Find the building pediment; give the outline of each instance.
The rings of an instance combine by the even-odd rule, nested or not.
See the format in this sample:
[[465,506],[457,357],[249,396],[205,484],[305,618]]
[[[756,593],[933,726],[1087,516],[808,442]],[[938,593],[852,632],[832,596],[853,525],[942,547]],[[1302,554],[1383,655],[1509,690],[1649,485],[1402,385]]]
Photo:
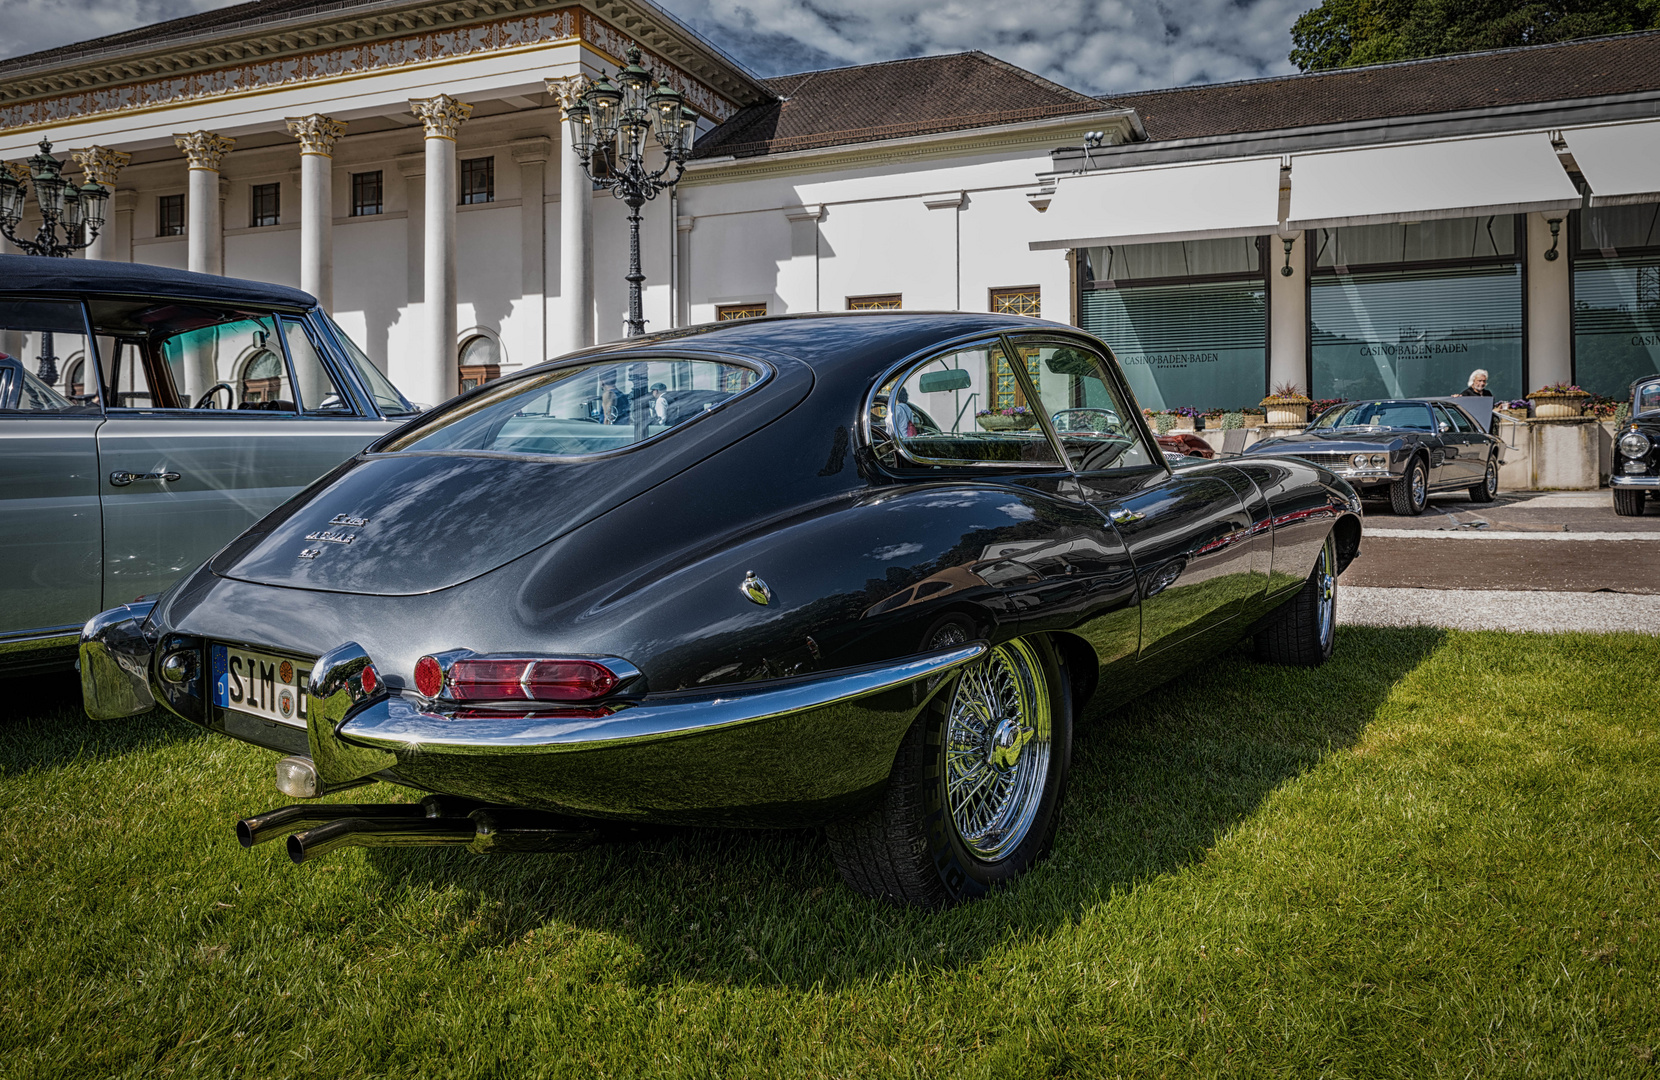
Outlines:
[[[692,104],[717,121],[771,96],[766,87],[719,50],[647,0],[451,0],[419,3],[379,0],[323,4],[310,0],[271,12],[271,3],[250,4],[193,17],[0,63],[0,131],[298,84],[578,41],[600,55],[619,62],[629,42],[637,42]],[[240,10],[258,6],[257,17],[235,18]]]

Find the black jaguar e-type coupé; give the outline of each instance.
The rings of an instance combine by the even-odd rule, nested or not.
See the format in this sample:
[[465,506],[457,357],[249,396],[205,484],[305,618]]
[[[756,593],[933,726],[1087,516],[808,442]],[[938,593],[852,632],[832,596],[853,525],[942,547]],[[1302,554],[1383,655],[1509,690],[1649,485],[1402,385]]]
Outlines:
[[[244,844],[284,835],[296,862],[345,844],[467,844],[480,851],[563,847],[615,822],[827,827],[844,878],[862,892],[930,906],[973,896],[1023,871],[1049,847],[1066,779],[1073,722],[1092,695],[1118,703],[1250,634],[1265,659],[1317,665],[1332,651],[1336,576],[1360,549],[1360,505],[1350,485],[1308,462],[1269,458],[1167,465],[1106,346],[1067,327],[1009,315],[888,313],[762,319],[691,328],[585,350],[474,390],[385,437],[260,522],[154,603],[106,611],[87,626],[81,650],[86,707],[96,717],[131,715],[159,702],[188,721],[278,751],[278,790],[310,799],[379,779],[432,791],[420,804],[291,805],[240,823]],[[1058,423],[1082,408],[1112,422]]]

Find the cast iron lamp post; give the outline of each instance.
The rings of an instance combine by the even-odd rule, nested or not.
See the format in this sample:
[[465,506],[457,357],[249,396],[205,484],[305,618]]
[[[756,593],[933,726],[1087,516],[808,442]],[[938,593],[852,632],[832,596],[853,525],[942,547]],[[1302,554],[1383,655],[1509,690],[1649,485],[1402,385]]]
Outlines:
[[[40,152],[30,159],[26,170],[13,166],[0,165],[0,230],[6,238],[30,255],[63,257],[90,245],[104,225],[106,204],[110,193],[103,185],[90,181],[78,188],[62,176],[62,166],[52,154],[50,141],[43,139],[40,144]],[[21,174],[25,170],[28,174],[41,215],[41,222],[33,240],[19,238],[14,231],[21,221],[27,195]]]
[[[636,45],[627,52],[628,65],[617,73],[615,84],[605,76],[587,86],[567,111],[572,146],[592,182],[625,202],[630,211],[629,315],[626,323],[628,337],[644,334],[641,287],[645,278],[640,265],[640,207],[659,193],[674,186],[682,176],[694,139],[698,114],[684,105],[682,95],[641,65],[642,52]],[[654,170],[647,167],[648,135],[653,137],[664,153],[663,164]]]
[[[109,190],[90,180],[78,189],[62,176],[62,166],[52,154],[50,141],[42,139],[39,153],[30,159],[27,170],[41,214],[41,223],[33,240],[19,238],[14,231],[22,219],[26,195],[20,167],[0,163],[0,233],[26,253],[38,256],[64,257],[91,244],[103,226]],[[52,333],[43,333],[37,375],[49,385],[56,384],[58,373]]]

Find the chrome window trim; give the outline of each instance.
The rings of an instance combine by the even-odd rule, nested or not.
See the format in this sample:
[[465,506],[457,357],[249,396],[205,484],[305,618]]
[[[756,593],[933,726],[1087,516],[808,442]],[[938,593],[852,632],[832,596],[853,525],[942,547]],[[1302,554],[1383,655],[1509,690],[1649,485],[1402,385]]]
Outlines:
[[550,365],[539,365],[472,389],[446,402],[443,409],[417,415],[423,419],[440,417],[476,395],[501,389],[508,385],[568,368],[583,368],[615,363],[655,360],[720,363],[728,363],[757,372],[760,376],[755,382],[689,420],[642,440],[630,443],[617,449],[582,455],[546,455],[497,450],[439,449],[413,449],[381,450],[380,446],[391,439],[409,437],[400,430],[388,433],[361,452],[367,458],[407,456],[470,456],[545,463],[575,463],[607,460],[655,443],[662,439],[725,409],[733,403],[772,382],[777,372],[771,363],[753,358],[711,353],[671,353],[655,351],[644,355],[605,353]]
[[[1110,347],[1103,342],[1098,344],[1107,354],[1101,357],[1093,342],[1080,342],[1066,334],[1034,331],[1004,334],[1012,350],[1016,339],[1046,341],[1073,347],[1080,345],[1096,353],[1103,380],[1112,389],[1116,389],[1131,406],[1132,421],[1145,440],[1143,446],[1150,459],[1148,465],[1132,469],[1115,469],[1080,471],[1074,468],[1046,412],[1040,411],[1040,420],[1067,469],[1077,475],[1128,475],[1143,471],[1152,471],[1162,468],[1166,475],[1172,473],[1172,466],[1164,457],[1162,449],[1140,410],[1139,403],[1122,375],[1122,369]],[[1031,386],[1023,365],[1015,365],[1017,378],[1036,396],[1036,388]]]
[[[1015,366],[1002,332],[993,332],[988,338],[983,332],[942,346],[936,345],[911,356],[883,372],[868,392],[861,415],[861,425],[866,444],[874,452],[876,445],[871,426],[871,410],[882,387],[895,379],[900,379],[916,368],[941,357],[983,345],[991,349],[1001,349],[1012,370]],[[941,468],[953,468],[1041,473],[1069,470],[1064,456],[1056,445],[1047,424],[1040,421],[1041,427],[1057,460],[1052,463],[1038,463],[970,460],[951,458],[931,458],[913,454],[897,437],[891,440],[899,457],[912,466],[932,471]],[[893,470],[901,467],[878,462],[883,468]],[[1023,380],[1023,389],[1029,388]]]

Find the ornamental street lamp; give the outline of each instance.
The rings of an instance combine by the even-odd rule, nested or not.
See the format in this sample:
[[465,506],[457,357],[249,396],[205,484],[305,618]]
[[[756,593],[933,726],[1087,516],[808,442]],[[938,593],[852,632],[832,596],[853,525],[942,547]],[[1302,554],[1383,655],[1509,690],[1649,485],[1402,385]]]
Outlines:
[[[51,153],[51,143],[44,138],[40,144],[40,152],[29,160],[27,168],[0,162],[0,233],[29,255],[63,257],[92,244],[103,226],[109,191],[105,186],[90,180],[79,188],[62,176],[62,165]],[[14,231],[21,221],[26,200],[25,175],[32,185],[42,221],[33,240],[19,238]]]
[[[587,86],[566,110],[572,146],[590,180],[624,201],[630,210],[629,316],[626,323],[628,337],[644,334],[641,285],[645,278],[640,266],[640,207],[660,192],[673,187],[683,175],[700,116],[684,104],[682,95],[641,65],[641,49],[632,45],[627,52],[628,65],[616,74],[615,83],[605,76]],[[665,156],[661,168],[647,168],[648,137],[653,137]]]
[[[0,233],[26,253],[38,256],[65,257],[92,244],[103,226],[109,189],[90,180],[78,189],[62,176],[62,166],[52,154],[49,140],[42,138],[40,152],[29,160],[28,168],[0,162]],[[21,221],[26,198],[24,174],[31,180],[42,220],[33,240],[20,239],[14,230]],[[48,386],[57,383],[58,371],[52,333],[43,332],[37,374]]]

